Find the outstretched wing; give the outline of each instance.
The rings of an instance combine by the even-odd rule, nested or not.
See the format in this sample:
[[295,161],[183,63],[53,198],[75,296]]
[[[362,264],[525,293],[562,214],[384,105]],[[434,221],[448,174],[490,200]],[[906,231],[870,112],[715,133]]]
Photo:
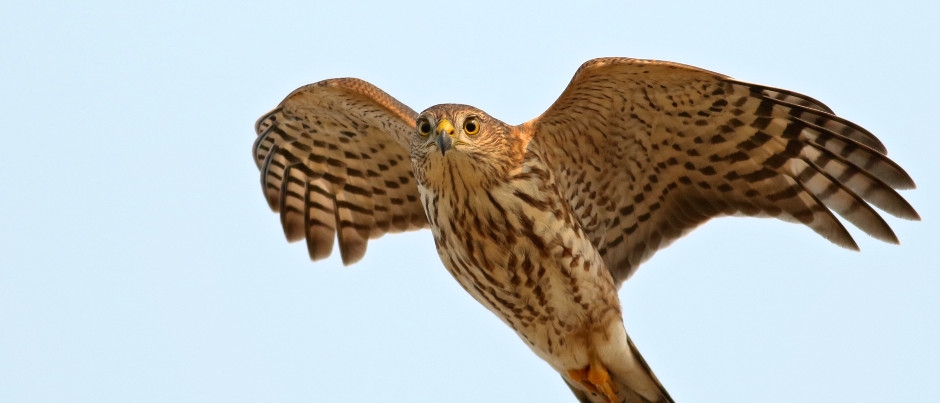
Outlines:
[[618,282],[627,279],[641,262],[666,245],[712,217],[727,215],[768,216],[805,224],[830,241],[847,248],[858,249],[854,241],[832,211],[879,240],[897,243],[896,236],[871,205],[901,218],[918,219],[917,213],[894,189],[914,188],[913,180],[895,163],[887,158],[885,148],[870,132],[838,116],[818,101],[794,92],[737,81],[713,72],[674,63],[620,58],[590,60],[581,66],[562,95],[543,115],[527,123],[535,133],[529,147],[538,148],[554,171],[561,190]]
[[345,78],[326,80],[299,88],[286,97],[277,108],[260,118],[255,125],[258,137],[253,146],[254,159],[261,172],[261,185],[271,209],[279,213],[285,234],[289,242],[305,238],[311,259],[318,260],[330,255],[336,237],[344,264],[354,263],[364,256],[368,239],[391,233],[428,227],[427,219],[419,200],[408,151],[417,113],[376,87],[360,79]]

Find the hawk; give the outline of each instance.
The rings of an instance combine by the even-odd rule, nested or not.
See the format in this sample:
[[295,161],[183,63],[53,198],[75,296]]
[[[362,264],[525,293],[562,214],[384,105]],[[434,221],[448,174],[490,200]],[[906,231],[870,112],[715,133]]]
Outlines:
[[419,114],[375,86],[355,78],[330,79],[299,88],[255,124],[258,136],[253,148],[265,198],[279,216],[288,241],[305,239],[312,261],[330,256],[335,238],[344,264],[353,264],[364,256],[368,240],[390,233],[430,227],[442,264],[468,293],[512,328],[533,352],[558,371],[580,402],[672,402],[670,397],[625,332],[617,290],[651,254],[713,217],[732,215],[771,217],[803,224],[840,247],[859,248],[834,213],[881,241],[897,243],[896,235],[873,207],[903,219],[919,219],[913,207],[894,190],[915,187],[908,173],[887,157],[884,145],[863,127],[837,116],[819,101],[795,92],[740,81],[706,70],[670,62],[604,57],[583,63],[559,98],[541,116],[513,127],[472,106],[453,104],[434,105]]

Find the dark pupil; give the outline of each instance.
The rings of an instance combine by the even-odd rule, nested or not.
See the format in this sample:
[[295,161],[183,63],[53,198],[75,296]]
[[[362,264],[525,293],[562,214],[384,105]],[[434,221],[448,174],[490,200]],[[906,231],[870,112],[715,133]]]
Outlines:
[[476,129],[476,124],[472,122],[468,122],[466,125],[466,130],[470,132],[474,132]]
[[431,131],[431,128],[429,123],[427,122],[422,122],[420,126],[420,131],[423,133],[427,133]]

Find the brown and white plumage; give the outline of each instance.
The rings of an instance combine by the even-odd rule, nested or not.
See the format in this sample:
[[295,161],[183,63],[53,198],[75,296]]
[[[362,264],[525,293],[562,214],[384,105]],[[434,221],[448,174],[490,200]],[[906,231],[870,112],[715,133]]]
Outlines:
[[364,255],[368,239],[386,234],[427,227],[427,219],[420,204],[406,147],[413,133],[417,113],[372,85],[357,79],[336,79],[305,86],[291,93],[278,107],[257,121],[256,130],[259,135],[253,147],[255,160],[262,172],[261,180],[266,199],[273,210],[279,212],[286,237],[290,241],[306,239],[311,259],[317,260],[327,257],[332,251],[334,239],[338,239],[341,256],[345,264],[355,263]]
[[433,106],[420,115],[372,85],[357,79],[331,79],[294,90],[277,109],[258,120],[255,153],[267,201],[279,213],[288,240],[306,239],[312,260],[328,256],[336,236],[344,263],[350,264],[362,258],[368,240],[390,232],[431,227],[443,264],[469,293],[513,328],[538,355],[559,371],[581,401],[671,401],[623,330],[617,288],[654,252],[712,217],[727,215],[766,216],[802,223],[841,247],[858,248],[833,211],[879,240],[897,242],[896,236],[871,205],[901,218],[918,219],[915,211],[894,189],[913,188],[913,180],[885,155],[884,146],[866,130],[835,115],[817,100],[793,92],[746,83],[697,68],[666,62],[611,58],[585,62],[557,101],[542,116],[517,126],[508,125],[475,108],[452,104]]

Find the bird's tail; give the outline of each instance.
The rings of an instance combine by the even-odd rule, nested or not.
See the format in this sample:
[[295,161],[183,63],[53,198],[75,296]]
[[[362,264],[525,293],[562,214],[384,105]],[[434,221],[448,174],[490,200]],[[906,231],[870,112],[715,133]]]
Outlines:
[[[652,371],[632,341],[627,336],[627,341],[629,348],[630,360],[635,364],[632,369],[626,373],[614,371],[610,372],[611,381],[617,386],[617,403],[674,403],[674,401]],[[609,399],[600,394],[587,392],[573,385],[569,380],[565,379],[566,383],[581,403],[610,403]]]
[[[674,401],[655,375],[630,338],[628,336],[627,340],[630,350],[630,352],[654,385],[659,396],[653,400],[646,399],[644,400],[636,400],[639,402],[645,402],[649,401],[651,402],[674,403]],[[625,400],[628,402],[632,400]],[[638,398],[642,398],[639,395]]]

